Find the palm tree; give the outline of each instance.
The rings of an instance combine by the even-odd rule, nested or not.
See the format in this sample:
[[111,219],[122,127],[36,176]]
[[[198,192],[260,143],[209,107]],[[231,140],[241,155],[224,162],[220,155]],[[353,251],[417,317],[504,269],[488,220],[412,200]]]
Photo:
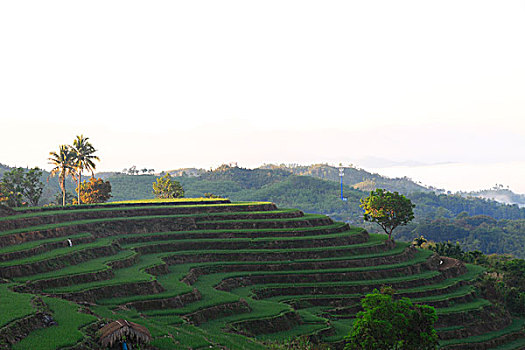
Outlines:
[[99,160],[98,156],[92,155],[97,151],[88,140],[90,139],[81,135],[77,136],[73,143],[72,149],[74,153],[75,159],[74,161],[77,175],[77,184],[78,198],[77,200],[78,204],[81,204],[80,197],[80,188],[82,173],[85,170],[90,171],[94,178],[94,171],[96,167],[94,160]]
[[74,175],[75,171],[75,165],[74,161],[75,157],[73,152],[69,146],[65,145],[60,145],[58,153],[54,152],[50,152],[49,163],[55,166],[51,171],[48,177],[49,182],[49,177],[56,176],[58,173],[60,187],[63,193],[63,206],[65,206],[66,195],[65,180],[68,175]]

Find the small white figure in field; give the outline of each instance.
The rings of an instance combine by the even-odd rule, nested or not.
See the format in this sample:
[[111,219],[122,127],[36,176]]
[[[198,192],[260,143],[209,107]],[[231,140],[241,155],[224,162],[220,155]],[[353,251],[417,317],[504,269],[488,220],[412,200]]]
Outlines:
[[70,247],[74,246],[73,245],[71,239],[66,240],[68,241],[69,248]]

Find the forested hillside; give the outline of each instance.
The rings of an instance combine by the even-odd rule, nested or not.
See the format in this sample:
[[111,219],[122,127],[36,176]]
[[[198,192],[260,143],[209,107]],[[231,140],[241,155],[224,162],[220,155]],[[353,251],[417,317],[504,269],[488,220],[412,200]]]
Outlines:
[[[364,226],[359,200],[368,195],[368,191],[360,190],[345,184],[344,189],[345,203],[339,199],[340,191],[337,168],[321,165],[308,167],[267,166],[256,169],[245,169],[237,167],[222,166],[212,171],[205,171],[199,176],[191,176],[183,175],[175,178],[183,185],[186,197],[202,197],[206,192],[229,198],[234,201],[271,201],[282,207],[298,208],[308,213],[326,214],[336,220],[348,222],[354,225]],[[400,228],[396,234],[398,238],[409,241],[420,235],[435,241],[459,241],[466,250],[479,249],[486,253],[511,253],[525,258],[525,230],[522,223],[525,218],[525,208],[520,208],[516,205],[505,205],[494,201],[471,197],[464,197],[464,194],[437,194],[431,191],[408,191],[408,189],[417,189],[418,185],[407,179],[390,179],[379,176],[374,181],[381,182],[385,188],[393,191],[398,190],[406,194],[416,205],[415,211],[416,219],[408,227]],[[120,173],[96,174],[109,180],[112,186],[112,201],[153,198],[152,184],[158,176],[154,175],[128,175]],[[59,189],[56,179],[52,179],[46,184],[42,204],[50,203]],[[479,225],[465,224],[464,217],[484,215],[490,217],[492,221],[482,221]],[[355,181],[357,174],[363,175],[362,170],[347,168],[345,172],[345,181]],[[74,194],[74,184],[69,180],[68,190]],[[373,232],[378,230],[374,225],[365,227]],[[320,177],[332,178],[338,181],[325,180]],[[293,173],[310,175],[306,176],[293,175]],[[455,219],[459,216],[462,220]]]
[[[344,172],[343,183],[352,187],[366,191],[370,191],[376,188],[383,188],[392,191],[397,191],[406,194],[413,192],[431,192],[433,190],[418,184],[409,178],[405,177],[401,178],[390,178],[382,176],[379,174],[371,173],[353,166],[343,166]],[[270,169],[287,171],[295,175],[301,175],[314,177],[326,180],[336,181],[340,181],[339,172],[339,167],[331,166],[327,164],[315,164],[306,166],[298,165],[265,165],[260,168],[265,169]]]
[[[187,197],[199,197],[207,193],[223,196],[235,201],[256,200],[273,202],[282,207],[295,207],[309,213],[319,213],[328,215],[337,220],[345,221],[355,225],[364,226],[359,200],[368,195],[368,191],[362,191],[344,184],[344,196],[348,199],[345,203],[339,199],[340,183],[309,176],[294,175],[285,169],[275,168],[244,169],[236,167],[223,166],[213,171],[208,171],[199,176],[181,176],[176,178],[183,185]],[[410,192],[406,194],[416,205],[415,212],[416,218],[412,224],[404,228],[398,228],[397,238],[409,241],[422,234],[429,239],[437,241],[458,241],[468,250],[479,249],[486,253],[512,253],[520,257],[524,257],[525,236],[523,226],[525,218],[525,208],[521,208],[473,197],[466,198],[460,195],[437,194],[428,192]],[[112,183],[114,200],[153,198],[151,185],[157,176],[149,175],[139,175],[109,174],[105,177]],[[489,216],[491,221],[481,221],[478,225],[466,224],[466,217]],[[377,231],[375,226],[367,225],[368,230]],[[455,220],[458,214],[462,221]]]

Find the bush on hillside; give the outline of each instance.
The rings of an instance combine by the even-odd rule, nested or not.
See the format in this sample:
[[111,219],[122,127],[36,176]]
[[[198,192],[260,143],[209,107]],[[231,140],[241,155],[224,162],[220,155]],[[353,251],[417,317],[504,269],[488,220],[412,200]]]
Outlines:
[[166,199],[173,198],[180,198],[184,197],[184,192],[183,188],[179,182],[172,179],[168,172],[162,177],[157,179],[153,184],[153,192],[156,198]]
[[346,350],[380,350],[401,349],[410,350],[414,349],[423,350],[437,349],[438,341],[438,336],[433,324],[437,321],[437,314],[434,308],[430,306],[413,304],[408,298],[393,300],[393,292],[392,288],[386,288],[382,293],[376,289],[371,294],[367,294],[361,302],[364,311],[358,313],[350,334],[347,338]]

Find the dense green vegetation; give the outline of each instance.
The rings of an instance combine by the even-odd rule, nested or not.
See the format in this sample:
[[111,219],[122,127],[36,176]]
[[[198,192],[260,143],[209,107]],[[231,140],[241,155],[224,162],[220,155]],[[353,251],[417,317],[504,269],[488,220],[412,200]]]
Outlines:
[[461,213],[455,218],[441,218],[434,220],[424,219],[406,226],[398,229],[397,234],[398,239],[407,241],[411,240],[415,237],[422,236],[429,240],[437,242],[444,242],[448,241],[457,242],[465,249],[469,251],[478,250],[487,254],[511,254],[517,257],[525,258],[525,219],[513,220],[496,220],[491,217],[483,215],[469,216],[465,213]]
[[477,287],[479,288],[485,297],[499,303],[504,303],[507,307],[509,311],[517,315],[525,316],[525,260],[513,258],[508,255],[486,255],[478,250],[472,251],[464,251],[459,243],[453,244],[449,242],[441,242],[435,243],[421,238],[414,241],[414,244],[433,251],[442,256],[446,256],[461,260],[470,263],[475,263],[486,268],[489,273],[485,274],[477,283]]

